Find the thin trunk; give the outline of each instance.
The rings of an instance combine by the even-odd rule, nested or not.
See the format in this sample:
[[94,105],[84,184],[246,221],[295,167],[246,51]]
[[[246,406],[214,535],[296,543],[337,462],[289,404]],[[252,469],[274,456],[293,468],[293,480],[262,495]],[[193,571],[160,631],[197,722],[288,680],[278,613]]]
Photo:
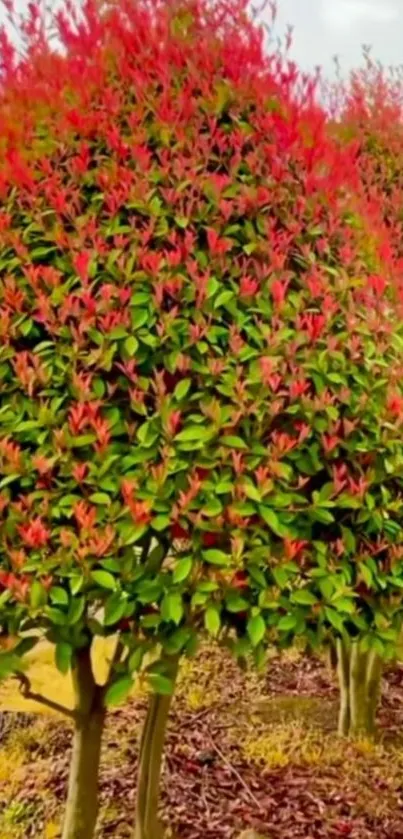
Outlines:
[[360,736],[368,734],[368,727],[369,723],[368,714],[367,689],[367,679],[368,653],[361,651],[357,642],[352,643],[350,666],[350,713],[351,717],[350,732],[351,736]]
[[367,670],[367,710],[368,732],[371,737],[376,733],[376,714],[379,701],[382,673],[382,660],[373,650],[369,654],[369,658]]
[[338,731],[341,736],[360,736],[373,737],[376,731],[376,714],[379,697],[382,672],[382,662],[380,658],[373,650],[363,652],[360,648],[359,643],[338,639],[337,644],[339,686],[340,686],[340,703]]
[[96,683],[93,675],[90,648],[78,651],[76,665],[73,671],[77,717],[75,723],[72,758],[70,768],[68,793],[62,839],[92,839],[95,831],[99,803],[98,784],[101,744],[105,718],[105,711],[102,700],[102,689]]
[[[158,818],[158,811],[159,789],[166,730],[168,718],[172,701],[172,695],[151,694],[150,700],[141,740],[139,762],[136,813],[136,819],[134,839],[163,839],[163,830]],[[175,683],[178,669],[178,659],[166,659],[171,680]]]
[[340,697],[338,728],[338,732],[340,736],[348,736],[350,728],[350,652],[348,643],[340,638],[337,641],[337,670],[339,683]]

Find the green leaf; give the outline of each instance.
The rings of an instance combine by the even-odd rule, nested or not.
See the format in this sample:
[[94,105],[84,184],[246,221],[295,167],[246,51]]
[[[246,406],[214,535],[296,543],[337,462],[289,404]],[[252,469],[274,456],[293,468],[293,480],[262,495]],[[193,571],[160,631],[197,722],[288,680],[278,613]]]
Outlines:
[[278,518],[277,514],[271,509],[262,505],[259,509],[260,514],[265,522],[269,527],[278,537],[282,538],[286,538],[288,534],[287,528],[282,525]]
[[166,595],[164,598],[161,605],[161,613],[163,620],[167,622],[171,621],[178,625],[183,617],[184,609],[181,594],[174,592]]
[[160,625],[161,621],[159,614],[152,613],[154,614],[149,614],[141,618],[141,625],[142,627],[155,629]]
[[331,598],[334,592],[334,585],[331,579],[325,577],[319,580],[319,587],[322,594],[325,599],[328,600]]
[[66,642],[62,641],[57,643],[55,649],[55,661],[57,669],[63,674],[65,674],[70,670],[71,665],[73,650],[70,644]]
[[177,655],[185,646],[188,642],[190,637],[190,630],[185,627],[181,627],[168,637],[164,640],[163,644],[165,652],[169,655]]
[[204,506],[203,504],[202,513],[203,515],[210,518],[218,516],[222,512],[223,508],[221,502],[216,498],[212,496]]
[[166,555],[166,548],[161,544],[156,544],[153,548],[148,554],[145,565],[147,573],[151,574],[155,573],[160,570],[163,561]]
[[121,704],[127,698],[131,691],[133,686],[133,679],[129,676],[124,676],[110,685],[105,694],[104,701],[106,706],[109,707]]
[[330,512],[330,511],[323,508],[315,507],[311,512],[311,516],[314,520],[325,524],[329,524],[334,522],[334,516]]
[[29,652],[39,643],[40,639],[37,635],[36,637],[30,636],[26,636],[19,641],[13,649],[13,653],[21,657],[26,655]]
[[68,593],[62,588],[57,586],[50,589],[50,598],[52,602],[62,606],[68,606],[69,600]]
[[21,663],[18,656],[8,653],[0,652],[0,679],[4,679],[21,669]]
[[128,600],[119,593],[116,593],[109,597],[105,603],[104,620],[104,625],[109,626],[114,624],[121,620],[124,615]]
[[278,623],[278,629],[282,631],[289,631],[295,628],[297,624],[297,620],[295,616],[289,614],[281,617]]
[[187,378],[180,381],[176,386],[174,392],[174,396],[176,400],[181,401],[187,394],[190,388],[191,384],[191,378]]
[[171,523],[169,516],[160,514],[156,516],[152,521],[152,528],[158,532],[162,531],[169,527]]
[[97,397],[98,399],[102,399],[105,393],[105,385],[102,379],[98,378],[97,378],[93,380],[92,388],[94,393]]
[[59,507],[64,509],[65,508],[72,508],[74,507],[76,503],[80,501],[80,495],[68,494],[64,496],[59,500]]
[[248,483],[246,483],[242,486],[246,496],[250,499],[259,503],[262,501],[261,493],[255,485]]
[[84,577],[81,575],[74,575],[74,576],[70,578],[70,589],[73,596],[74,596],[79,593],[79,592],[82,588],[84,581]]
[[215,493],[219,495],[223,494],[227,494],[233,491],[233,483],[229,481],[220,481],[215,487]]
[[0,609],[11,599],[12,595],[11,591],[9,589],[5,589],[0,596]]
[[213,296],[218,290],[220,286],[220,285],[216,277],[213,276],[208,280],[207,285],[207,299]]
[[128,668],[130,673],[136,672],[140,669],[144,656],[144,651],[143,647],[139,646],[132,652],[128,660]]
[[31,587],[30,594],[30,600],[31,606],[35,609],[37,609],[45,604],[47,600],[47,595],[46,591],[43,586],[38,580],[34,580]]
[[84,612],[85,608],[85,601],[83,596],[79,598],[75,598],[71,601],[67,616],[67,620],[69,625],[73,625],[77,623],[81,618]]
[[229,612],[234,613],[245,611],[248,609],[249,605],[248,601],[239,595],[235,594],[233,595],[229,595],[226,600],[226,607]]
[[139,329],[148,322],[149,316],[147,309],[138,309],[133,311],[131,317],[131,322],[133,329]]
[[54,624],[60,626],[66,625],[68,621],[68,617],[65,613],[54,607],[47,607],[46,610],[46,614],[50,621]]
[[0,489],[4,488],[5,487],[14,481],[20,479],[20,475],[17,473],[15,474],[7,475],[7,476],[3,478],[0,482]]
[[203,593],[210,593],[219,589],[219,585],[215,582],[211,580],[204,580],[206,581],[201,581],[198,585],[196,591]]
[[107,333],[107,338],[111,341],[120,340],[126,337],[128,333],[126,328],[122,326],[117,326]]
[[351,553],[355,553],[356,549],[356,540],[354,534],[349,528],[341,526],[342,535],[343,543],[347,551]]
[[247,628],[247,632],[253,646],[255,647],[262,641],[265,636],[266,632],[266,625],[264,620],[261,615],[257,615],[248,619]]
[[220,612],[216,606],[209,606],[206,611],[204,617],[204,623],[207,630],[213,637],[217,637],[220,629],[221,623]]
[[241,438],[237,436],[229,435],[221,437],[220,442],[224,445],[236,449],[240,449],[244,450],[248,449],[246,442]]
[[234,298],[234,291],[230,290],[223,290],[217,297],[214,302],[214,308],[216,309],[227,304],[228,302]]
[[102,570],[96,570],[91,573],[91,577],[95,583],[102,588],[114,591],[117,587],[117,583],[115,578],[110,572]]
[[111,504],[111,500],[110,496],[106,493],[100,492],[96,492],[89,497],[89,501],[97,505],[103,505],[107,506]]
[[133,336],[131,335],[125,340],[124,344],[124,348],[127,354],[131,357],[135,355],[138,349],[139,344],[137,339]]
[[333,598],[332,602],[332,606],[339,612],[345,612],[351,615],[355,610],[355,603],[353,599],[346,597],[336,597],[338,598]]
[[39,259],[43,261],[44,257],[45,257],[57,250],[57,245],[47,245],[45,246],[39,246],[33,249],[30,254],[32,260]]
[[131,300],[131,305],[135,307],[144,304],[148,303],[150,299],[150,292],[145,291],[141,292],[137,292],[132,295]]
[[143,536],[146,531],[147,527],[144,525],[139,525],[127,524],[125,523],[123,527],[120,528],[120,533],[122,541],[125,546],[129,546],[135,544]]
[[190,573],[192,569],[193,562],[191,557],[184,557],[178,561],[178,562],[173,573],[173,583],[179,583],[186,579]]
[[329,608],[325,608],[325,613],[326,617],[332,626],[339,632],[343,632],[344,628],[344,618],[338,612],[333,609]]
[[277,568],[273,568],[273,576],[276,583],[280,589],[284,589],[288,582],[290,577],[290,573],[288,569],[279,565]]
[[141,425],[137,432],[137,436],[140,442],[143,446],[147,448],[151,447],[156,440],[158,436],[158,432],[155,428],[151,421],[147,421]]
[[315,595],[307,589],[302,589],[292,593],[291,600],[296,603],[302,605],[313,605],[317,603],[317,599]]
[[161,585],[158,581],[153,579],[149,580],[145,579],[137,586],[138,594],[138,598],[141,603],[152,603],[158,600],[160,596],[161,592]]
[[87,434],[83,435],[80,435],[72,439],[71,445],[76,448],[83,447],[91,445],[95,442],[96,438],[94,434]]
[[179,215],[175,215],[175,221],[178,226],[183,229],[187,227],[189,223],[189,219],[187,217]]
[[231,557],[223,551],[216,549],[209,549],[204,551],[202,555],[204,560],[209,563],[214,565],[221,566],[226,566],[230,565],[231,561]]
[[148,675],[148,680],[151,687],[154,692],[155,693],[163,695],[172,695],[174,688],[174,684],[172,680],[158,673],[152,673]]
[[363,563],[359,563],[361,564],[359,566],[361,575],[365,583],[368,587],[369,588],[371,588],[373,584],[373,575],[371,569]]
[[211,436],[211,430],[200,425],[194,425],[186,428],[181,431],[175,436],[175,440],[178,441],[189,442],[202,440],[206,439]]
[[111,558],[101,559],[99,561],[101,566],[107,570],[116,573],[120,573],[121,569],[121,564],[118,560]]

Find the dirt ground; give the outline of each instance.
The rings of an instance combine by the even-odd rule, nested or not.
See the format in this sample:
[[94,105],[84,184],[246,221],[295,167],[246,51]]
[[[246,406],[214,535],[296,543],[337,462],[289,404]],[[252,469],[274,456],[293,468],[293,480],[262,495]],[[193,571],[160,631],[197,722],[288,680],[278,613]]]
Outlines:
[[[272,660],[266,674],[243,674],[222,651],[203,650],[195,660],[185,662],[171,716],[163,781],[162,814],[167,826],[167,839],[234,839],[246,828],[253,827],[268,839],[403,839],[403,670],[399,665],[390,669],[385,678],[379,718],[380,734],[377,744],[342,742],[336,738],[337,690],[323,661],[293,652]],[[0,734],[0,839],[59,839],[71,736],[69,725],[55,717],[33,714],[31,706],[27,718],[2,716],[8,723]],[[101,777],[101,810],[97,839],[128,839],[132,833],[138,737],[147,699],[139,692],[124,709],[110,714],[105,739]],[[11,687],[6,687],[0,695],[3,708],[13,706]],[[21,701],[15,710],[22,711]]]

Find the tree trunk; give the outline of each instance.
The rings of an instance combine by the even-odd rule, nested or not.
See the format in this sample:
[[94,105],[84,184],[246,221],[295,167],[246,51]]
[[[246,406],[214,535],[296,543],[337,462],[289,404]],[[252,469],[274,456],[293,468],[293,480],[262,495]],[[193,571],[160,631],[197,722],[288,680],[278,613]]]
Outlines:
[[73,671],[77,717],[75,723],[72,757],[70,767],[69,784],[62,839],[92,839],[95,831],[99,803],[98,788],[98,781],[102,735],[104,727],[105,713],[102,688],[96,684],[93,674],[90,649],[78,650],[76,666]]
[[339,731],[340,736],[360,736],[373,737],[376,730],[376,713],[379,697],[382,669],[382,662],[380,658],[373,650],[363,652],[360,648],[358,642],[347,642],[339,638],[337,643],[338,663],[338,672],[340,692]]
[[367,696],[368,710],[369,732],[371,735],[376,733],[376,714],[379,701],[382,675],[382,661],[378,655],[372,651],[369,655],[369,659],[367,671]]
[[[141,739],[139,760],[136,811],[136,819],[134,839],[163,839],[163,829],[158,817],[158,809],[160,778],[167,723],[173,695],[167,695],[151,694],[149,701],[149,705]],[[168,669],[167,674],[175,685],[178,668],[178,658],[165,659]]]
[[350,729],[350,703],[349,688],[350,660],[349,651],[345,643],[341,639],[337,639],[337,670],[339,682],[340,697],[339,702],[339,709],[338,732],[340,736],[348,736]]
[[376,720],[370,720],[369,713],[367,686],[368,653],[360,651],[358,643],[353,643],[351,648],[350,669],[350,735],[355,737],[372,734]]

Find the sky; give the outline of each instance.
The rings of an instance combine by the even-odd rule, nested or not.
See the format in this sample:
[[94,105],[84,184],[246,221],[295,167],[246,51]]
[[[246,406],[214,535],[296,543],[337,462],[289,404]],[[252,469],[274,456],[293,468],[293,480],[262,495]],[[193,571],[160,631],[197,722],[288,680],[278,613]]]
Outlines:
[[328,75],[334,72],[333,57],[336,53],[344,72],[361,63],[362,44],[371,45],[374,58],[380,59],[384,65],[403,65],[403,0],[278,0],[278,17],[276,25],[276,33],[280,35],[288,23],[294,26],[292,55],[303,69],[311,69],[320,64]]

